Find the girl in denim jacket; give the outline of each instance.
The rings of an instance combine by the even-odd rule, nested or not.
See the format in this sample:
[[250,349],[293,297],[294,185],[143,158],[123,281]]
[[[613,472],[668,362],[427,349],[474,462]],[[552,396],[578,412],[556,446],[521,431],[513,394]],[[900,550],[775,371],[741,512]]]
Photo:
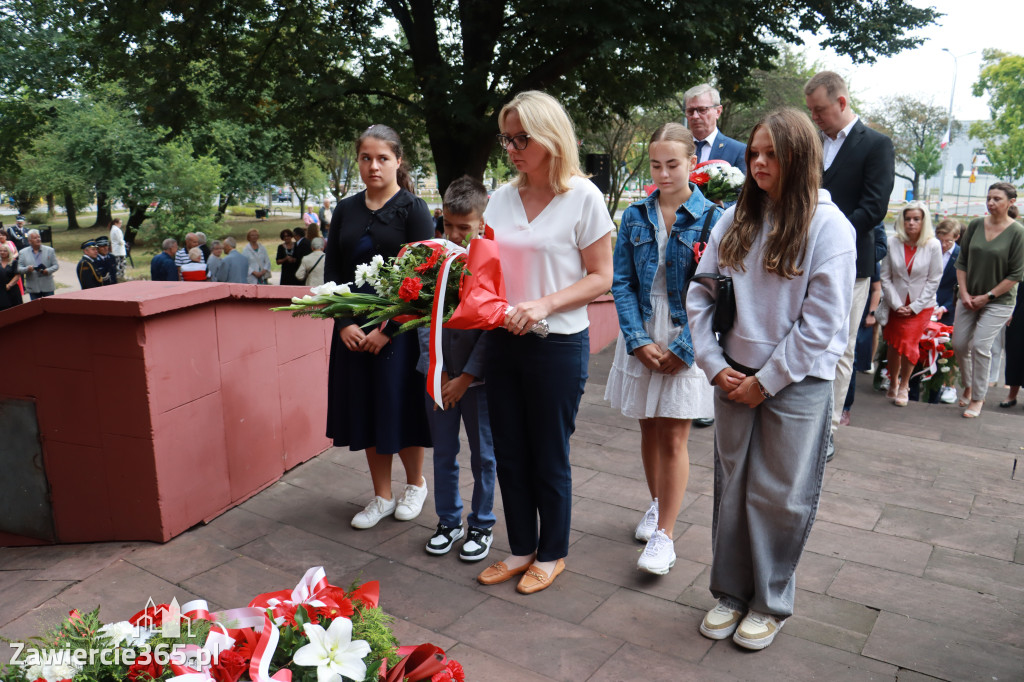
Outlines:
[[666,575],[676,560],[672,536],[688,480],[689,466],[687,442],[692,419],[713,417],[713,391],[703,372],[694,363],[694,353],[683,300],[688,269],[695,256],[693,248],[709,215],[712,227],[723,211],[705,198],[688,177],[695,160],[693,134],[679,123],[665,123],[652,135],[649,149],[651,174],[657,189],[645,200],[634,203],[623,214],[614,253],[613,290],[621,331],[604,397],[625,416],[638,419],[641,430],[641,455],[652,503],[635,530],[635,538],[648,543],[638,562],[638,569],[660,575]]

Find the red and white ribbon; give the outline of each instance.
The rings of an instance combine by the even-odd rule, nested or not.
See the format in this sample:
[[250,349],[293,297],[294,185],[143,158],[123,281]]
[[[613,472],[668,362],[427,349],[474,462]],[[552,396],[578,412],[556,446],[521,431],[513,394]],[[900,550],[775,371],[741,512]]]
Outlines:
[[451,242],[446,242],[447,253],[439,272],[435,289],[431,313],[431,324],[429,344],[429,361],[427,379],[428,392],[435,404],[444,410],[444,405],[442,400],[441,379],[443,364],[443,355],[441,351],[446,292],[451,268],[453,263],[460,258],[465,258],[466,250]]

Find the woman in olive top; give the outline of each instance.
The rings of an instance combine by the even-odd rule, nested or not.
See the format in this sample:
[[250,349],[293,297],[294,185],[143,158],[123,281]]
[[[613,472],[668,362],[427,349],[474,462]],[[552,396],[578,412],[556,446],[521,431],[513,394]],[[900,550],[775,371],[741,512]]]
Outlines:
[[1024,280],[1024,226],[1014,220],[1018,210],[1013,205],[1017,196],[1016,188],[1008,183],[1000,182],[989,186],[986,203],[989,216],[972,222],[962,240],[960,254],[956,263],[959,292],[952,340],[961,372],[964,391],[960,405],[967,408],[962,414],[966,419],[979,416],[986,396],[993,340],[1013,312],[1019,282]]

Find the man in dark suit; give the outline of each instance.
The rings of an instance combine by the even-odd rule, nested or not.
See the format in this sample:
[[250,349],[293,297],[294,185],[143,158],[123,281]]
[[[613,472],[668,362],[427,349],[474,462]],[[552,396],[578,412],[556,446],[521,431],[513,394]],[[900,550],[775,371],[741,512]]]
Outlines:
[[685,113],[688,125],[694,137],[698,162],[713,160],[723,160],[746,173],[745,153],[746,145],[723,134],[717,128],[717,121],[722,112],[721,102],[719,92],[708,84],[701,84],[687,90],[684,94]]
[[[848,348],[838,364],[834,385],[834,416],[832,422],[833,437],[838,424],[850,381],[858,324],[868,296],[871,275],[875,265],[874,227],[884,221],[895,179],[895,152],[890,138],[867,127],[851,109],[847,87],[843,78],[834,72],[823,71],[812,77],[804,87],[806,103],[813,120],[822,132],[824,167],[822,185],[856,230],[857,257],[856,262],[856,277],[850,316],[850,330]],[[830,439],[828,459],[832,457],[835,449]]]

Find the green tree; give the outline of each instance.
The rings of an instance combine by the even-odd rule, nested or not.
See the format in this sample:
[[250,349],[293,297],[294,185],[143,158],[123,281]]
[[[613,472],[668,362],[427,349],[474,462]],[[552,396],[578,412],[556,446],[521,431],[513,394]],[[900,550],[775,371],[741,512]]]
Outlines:
[[[895,147],[897,166],[895,175],[912,182],[914,197],[923,197],[921,181],[937,175],[942,169],[940,143],[947,127],[948,115],[944,108],[907,96],[899,96],[884,99],[870,115],[869,125],[890,137]],[[959,131],[960,125],[954,122],[951,131],[951,140]]]
[[990,121],[973,123],[970,134],[984,141],[992,172],[1007,181],[1014,182],[1024,176],[1024,56],[1012,54],[987,48],[983,53],[983,66],[978,80],[973,86],[973,95],[978,96],[989,95]]
[[223,230],[218,228],[214,220],[216,210],[215,199],[219,191],[222,178],[221,167],[212,156],[196,157],[191,144],[183,141],[173,141],[162,146],[157,156],[145,163],[144,177],[157,199],[157,205],[152,211],[151,219],[160,240],[172,236],[180,243],[184,243],[184,236],[189,232],[202,231],[211,236],[218,236]]
[[[730,0],[726,3],[632,0],[458,0],[451,2],[416,0],[298,0],[284,4],[255,0],[187,5],[167,0],[139,4],[133,0],[38,0],[49,6],[48,17],[66,31],[79,31],[89,42],[88,63],[98,74],[128,78],[133,95],[151,119],[175,132],[184,130],[190,117],[229,118],[266,115],[289,130],[336,130],[337,102],[358,113],[360,125],[390,123],[409,137],[410,126],[422,121],[443,191],[450,180],[464,173],[480,177],[494,153],[497,112],[514,92],[542,88],[561,98],[578,119],[593,111],[626,114],[632,107],[659,100],[697,72],[712,72],[738,100],[753,68],[768,68],[780,42],[799,43],[802,30],[828,35],[823,44],[862,63],[920,44],[921,39],[906,33],[934,21],[936,11],[914,7],[908,0],[847,0],[837,3],[795,0],[782,8],[768,0]],[[199,84],[215,82],[212,96]]]
[[328,183],[328,178],[323,168],[323,159],[318,159],[307,157],[286,167],[285,174],[288,183],[295,193],[299,203],[299,210],[300,214],[304,213],[306,204],[311,195],[321,195]]

